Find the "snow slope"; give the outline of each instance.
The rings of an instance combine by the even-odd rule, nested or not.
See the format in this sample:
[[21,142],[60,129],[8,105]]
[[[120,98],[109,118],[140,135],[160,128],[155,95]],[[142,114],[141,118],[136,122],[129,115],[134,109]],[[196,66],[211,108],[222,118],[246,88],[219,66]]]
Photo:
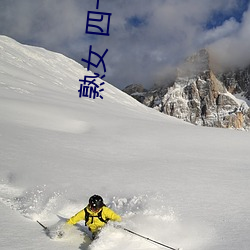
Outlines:
[[102,195],[107,205],[113,209],[123,217],[122,226],[172,247],[180,247],[186,250],[209,250],[216,249],[225,250],[250,250],[250,200],[250,182],[249,149],[250,136],[248,132],[197,127],[167,116],[144,106],[108,83],[104,85],[103,99],[78,98],[79,80],[89,73],[80,65],[62,55],[39,48],[22,45],[8,37],[0,36],[0,210],[2,215],[0,227],[0,249],[81,249],[100,250],[109,249],[134,250],[141,249],[146,250],[163,249],[157,245],[109,225],[102,232],[99,239],[91,244],[84,234],[84,224],[70,228],[63,239],[50,239],[36,222],[38,220],[53,228],[59,220],[58,215],[68,218],[84,207],[87,203],[89,196],[96,193]]

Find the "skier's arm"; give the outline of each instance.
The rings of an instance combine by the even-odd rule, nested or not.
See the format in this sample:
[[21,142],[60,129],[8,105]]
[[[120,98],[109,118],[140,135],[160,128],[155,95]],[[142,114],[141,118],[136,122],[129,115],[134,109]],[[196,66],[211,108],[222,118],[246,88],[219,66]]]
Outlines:
[[106,207],[105,208],[105,216],[106,218],[111,220],[114,221],[120,222],[122,219],[120,216],[120,215],[117,214],[112,210]]
[[80,221],[80,220],[84,220],[85,216],[85,212],[86,211],[82,210],[80,211],[69,219],[67,222],[67,224],[73,225]]

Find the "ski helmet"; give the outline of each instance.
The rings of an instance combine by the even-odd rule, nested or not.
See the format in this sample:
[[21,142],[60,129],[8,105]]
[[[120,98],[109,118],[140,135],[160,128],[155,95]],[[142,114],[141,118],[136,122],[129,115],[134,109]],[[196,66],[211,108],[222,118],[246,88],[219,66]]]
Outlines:
[[94,210],[98,210],[103,207],[104,204],[103,201],[102,197],[98,195],[95,195],[91,196],[89,200],[89,204],[90,208]]

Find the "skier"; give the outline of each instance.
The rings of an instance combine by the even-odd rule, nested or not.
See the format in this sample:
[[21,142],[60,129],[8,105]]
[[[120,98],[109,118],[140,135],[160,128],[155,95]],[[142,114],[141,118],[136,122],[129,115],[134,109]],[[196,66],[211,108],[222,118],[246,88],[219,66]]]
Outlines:
[[70,218],[67,222],[67,224],[71,225],[75,224],[81,220],[85,220],[85,224],[89,229],[92,233],[92,238],[94,239],[97,235],[102,227],[104,227],[106,223],[110,220],[119,222],[121,221],[121,217],[109,208],[105,206],[105,205],[101,196],[97,195],[94,195],[89,198],[89,203],[86,207]]

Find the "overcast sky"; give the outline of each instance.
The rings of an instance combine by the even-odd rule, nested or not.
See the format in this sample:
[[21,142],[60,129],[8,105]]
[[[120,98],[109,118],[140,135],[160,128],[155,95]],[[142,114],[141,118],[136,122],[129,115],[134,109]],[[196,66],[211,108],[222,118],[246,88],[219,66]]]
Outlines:
[[[160,79],[166,78],[168,72],[185,58],[201,48],[211,47],[218,58],[225,63],[250,63],[250,15],[249,0],[99,0],[99,10],[96,9],[97,0],[0,0],[0,34],[9,36],[22,43],[39,46],[58,52],[70,57],[86,66],[80,59],[88,59],[90,45],[92,45],[92,50],[101,55],[108,49],[104,59],[106,66],[106,75],[105,80],[120,88],[132,83],[141,83],[148,87]],[[109,36],[89,34],[85,32],[88,11],[95,11],[111,13]],[[104,73],[101,64],[98,69],[91,67],[92,72]]]

